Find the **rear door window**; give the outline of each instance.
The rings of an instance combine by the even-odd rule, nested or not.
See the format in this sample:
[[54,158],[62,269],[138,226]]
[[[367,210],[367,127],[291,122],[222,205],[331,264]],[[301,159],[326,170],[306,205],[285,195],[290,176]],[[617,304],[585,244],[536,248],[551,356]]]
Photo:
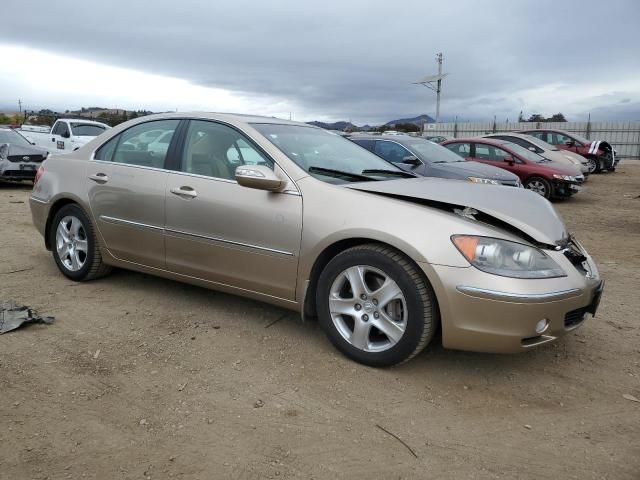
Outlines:
[[466,142],[460,143],[453,143],[445,145],[445,147],[458,155],[463,158],[466,158],[470,156],[471,148],[471,144]]
[[[162,120],[142,123],[128,129],[116,137],[118,140],[115,149],[111,151],[113,139],[108,142],[96,152],[96,159],[109,160],[117,163],[158,168],[164,168],[166,156],[170,144],[180,120]],[[162,130],[161,134],[154,138],[145,135],[152,130]]]
[[375,153],[384,159],[390,162],[397,163],[402,163],[404,157],[412,155],[407,149],[400,145],[394,142],[390,141],[381,140],[377,140],[375,146]]

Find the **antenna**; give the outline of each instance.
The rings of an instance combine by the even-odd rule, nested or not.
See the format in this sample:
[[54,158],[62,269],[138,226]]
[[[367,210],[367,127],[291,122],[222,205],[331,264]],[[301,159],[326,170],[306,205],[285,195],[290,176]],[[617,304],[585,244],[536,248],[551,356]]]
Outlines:
[[438,65],[438,73],[435,75],[431,75],[426,77],[416,82],[412,83],[422,85],[436,92],[436,123],[440,122],[439,121],[440,111],[440,107],[441,91],[442,81],[449,73],[442,73],[443,54],[439,52],[436,56],[436,61]]

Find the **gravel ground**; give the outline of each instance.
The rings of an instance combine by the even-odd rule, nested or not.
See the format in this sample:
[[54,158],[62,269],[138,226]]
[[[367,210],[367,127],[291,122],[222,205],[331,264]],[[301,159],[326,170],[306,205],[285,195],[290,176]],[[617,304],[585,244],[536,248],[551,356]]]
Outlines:
[[580,196],[556,204],[571,230],[594,257],[607,284],[598,316],[558,343],[519,355],[493,355],[448,351],[435,344],[406,365],[381,371],[356,364],[338,355],[313,322],[301,323],[297,316],[275,307],[142,274],[120,271],[98,281],[78,285],[61,276],[30,221],[27,188],[0,184],[0,300],[14,300],[56,317],[54,325],[34,325],[0,337],[0,479],[116,479],[401,478],[640,479],[640,404],[632,399],[640,397],[640,163],[622,164],[616,173],[593,176]]

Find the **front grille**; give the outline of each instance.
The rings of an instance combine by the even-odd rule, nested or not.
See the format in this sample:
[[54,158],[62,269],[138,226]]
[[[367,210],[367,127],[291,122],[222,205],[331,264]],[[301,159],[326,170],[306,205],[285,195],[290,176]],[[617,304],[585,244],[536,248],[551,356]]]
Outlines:
[[587,307],[583,307],[578,309],[571,311],[565,314],[564,322],[565,328],[570,328],[579,325],[583,321],[585,316],[587,312]]
[[42,162],[45,158],[43,155],[33,154],[31,155],[10,155],[6,158],[11,162],[17,163],[20,162],[34,162],[38,163]]

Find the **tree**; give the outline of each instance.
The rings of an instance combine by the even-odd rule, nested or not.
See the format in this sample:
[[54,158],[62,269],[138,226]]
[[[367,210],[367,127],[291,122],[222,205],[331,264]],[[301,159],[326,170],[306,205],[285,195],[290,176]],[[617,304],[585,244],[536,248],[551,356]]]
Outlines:
[[562,113],[559,112],[546,119],[547,122],[567,122],[566,118],[565,117]]
[[527,121],[528,122],[545,122],[545,118],[543,115],[539,114],[535,113],[537,114],[532,114]]
[[521,110],[518,117],[518,122],[521,123],[525,122],[524,115],[523,116],[523,111]]

